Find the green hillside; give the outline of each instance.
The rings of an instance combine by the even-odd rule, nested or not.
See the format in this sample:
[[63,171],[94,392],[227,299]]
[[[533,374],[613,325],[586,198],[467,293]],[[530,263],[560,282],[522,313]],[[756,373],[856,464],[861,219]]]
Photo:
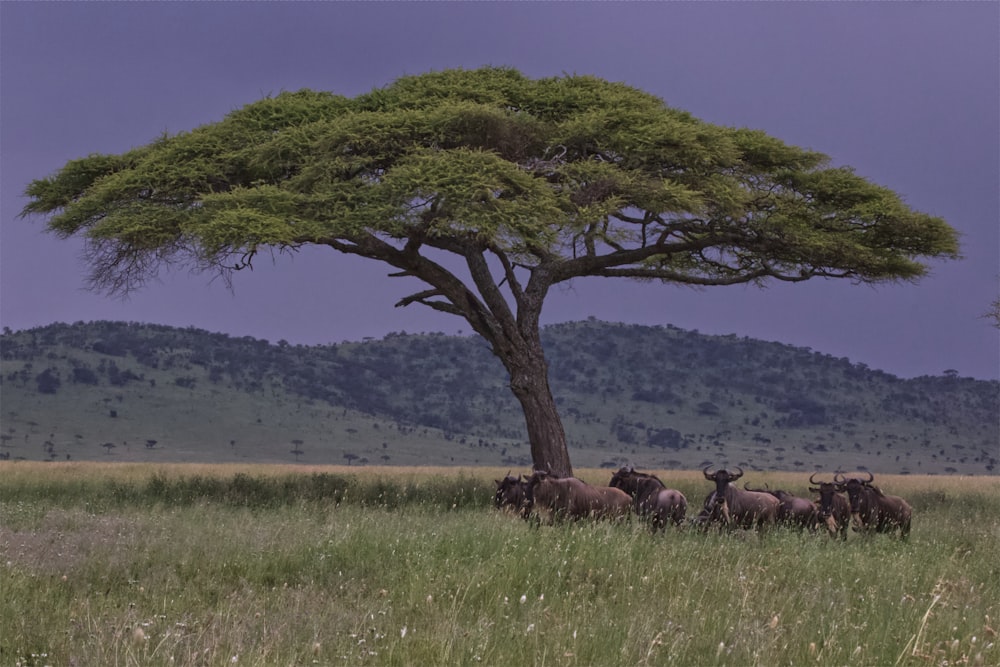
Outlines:
[[[526,470],[531,464],[520,408],[506,386],[506,372],[478,337],[393,333],[378,341],[307,347],[155,325],[97,322],[55,325],[1,335],[0,456],[17,459],[226,462],[231,461],[411,465],[497,465]],[[996,474],[1000,451],[1000,383],[945,375],[904,379],[811,350],[734,336],[709,336],[676,328],[613,324],[592,320],[546,327],[543,332],[553,390],[568,434],[574,465],[590,467],[630,464],[652,468],[692,468],[712,464],[734,464],[761,470],[868,469],[877,473]]]

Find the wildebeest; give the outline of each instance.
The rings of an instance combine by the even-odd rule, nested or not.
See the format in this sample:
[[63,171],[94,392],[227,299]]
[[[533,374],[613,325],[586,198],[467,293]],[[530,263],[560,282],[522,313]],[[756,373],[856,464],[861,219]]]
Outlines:
[[818,510],[818,517],[820,522],[826,525],[831,537],[836,537],[838,532],[842,540],[847,540],[847,530],[850,520],[851,511],[848,499],[844,496],[835,483],[829,482],[818,482],[814,480],[816,473],[812,473],[809,479],[810,484],[818,484],[818,487],[809,487],[810,492],[819,493]]
[[550,522],[557,519],[604,518],[621,518],[627,515],[631,509],[632,499],[628,494],[617,488],[593,486],[573,477],[560,478],[543,471],[535,471],[526,479],[527,497],[527,505],[530,511],[540,517],[547,515]]
[[769,494],[778,499],[779,505],[776,517],[776,521],[780,524],[801,529],[807,528],[811,531],[815,530],[819,522],[818,515],[818,509],[815,503],[810,500],[796,496],[784,490],[770,490],[766,484],[764,489],[753,489],[745,484],[744,488],[749,491]]
[[902,497],[886,495],[879,488],[872,485],[874,475],[868,471],[868,479],[846,478],[838,472],[834,480],[840,490],[846,491],[849,500],[851,513],[857,525],[855,529],[865,533],[876,532],[892,532],[899,528],[901,538],[905,539],[911,529],[912,507]]
[[662,528],[669,523],[680,526],[683,522],[687,511],[687,501],[684,495],[679,491],[667,488],[655,475],[638,472],[631,468],[622,467],[612,476],[609,486],[622,490],[632,497],[634,510],[639,516],[650,516],[654,531]]
[[739,489],[733,483],[744,475],[741,468],[737,467],[737,474],[724,469],[710,474],[711,465],[702,470],[705,478],[716,483],[716,495],[714,502],[722,505],[721,511],[724,522],[731,527],[761,527],[775,523],[780,503],[778,499],[768,493],[755,492]]
[[497,509],[512,511],[527,519],[529,510],[527,503],[527,482],[522,479],[522,475],[513,476],[508,474],[503,480],[495,480],[497,489],[494,499],[494,504]]
[[694,525],[699,526],[706,530],[713,524],[717,524],[721,527],[728,525],[728,509],[725,502],[724,496],[719,496],[714,489],[705,498],[702,510],[690,521]]

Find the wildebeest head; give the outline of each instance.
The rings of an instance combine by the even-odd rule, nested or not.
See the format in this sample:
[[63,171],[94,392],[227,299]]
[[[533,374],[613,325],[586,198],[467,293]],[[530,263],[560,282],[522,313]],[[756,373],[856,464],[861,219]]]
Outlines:
[[744,473],[740,466],[735,468],[739,471],[734,473],[725,469],[721,469],[715,472],[710,473],[711,465],[702,470],[705,478],[716,483],[716,494],[724,497],[726,488],[728,485],[742,477]]
[[868,472],[868,480],[863,480],[855,477],[845,478],[842,474],[838,473],[834,479],[838,490],[842,491],[846,491],[850,505],[850,510],[852,514],[858,514],[867,510],[870,503],[869,495],[873,493],[881,495],[881,491],[872,485],[874,478],[873,474]]
[[627,467],[623,466],[613,474],[609,484],[610,487],[618,488],[630,493],[634,484],[635,472],[632,466]]
[[508,507],[516,510],[521,508],[525,499],[525,482],[522,481],[521,475],[515,476],[508,474],[503,480],[495,480],[497,487],[494,500],[495,507],[499,509]]
[[816,487],[809,487],[809,491],[819,495],[819,501],[818,506],[820,519],[826,521],[834,512],[835,494],[839,493],[838,485],[832,482],[823,482],[814,480],[816,473],[813,473],[809,479],[810,484],[816,484]]

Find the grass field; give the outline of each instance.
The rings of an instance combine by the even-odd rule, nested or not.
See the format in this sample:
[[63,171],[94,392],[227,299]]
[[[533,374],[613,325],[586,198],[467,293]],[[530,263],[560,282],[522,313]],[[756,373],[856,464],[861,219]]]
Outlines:
[[[494,483],[507,469],[164,465],[0,462],[0,664],[7,665],[959,665],[1000,665],[1000,480],[994,477],[878,477],[884,490],[910,499],[916,513],[911,539],[851,535],[846,543],[780,529],[764,535],[673,530],[654,536],[640,522],[531,526],[490,507]],[[698,506],[711,486],[697,472],[659,473]],[[805,493],[807,475],[774,472],[749,479]],[[607,483],[608,471],[580,470],[587,482]]]

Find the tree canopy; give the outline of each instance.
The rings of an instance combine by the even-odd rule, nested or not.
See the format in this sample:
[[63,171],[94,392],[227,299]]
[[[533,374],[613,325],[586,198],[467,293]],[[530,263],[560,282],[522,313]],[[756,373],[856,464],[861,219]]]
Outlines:
[[[165,265],[181,262],[227,275],[251,264],[257,253],[316,244],[388,263],[400,274],[420,278],[429,288],[403,297],[397,305],[420,304],[462,317],[486,340],[511,373],[511,387],[524,406],[535,464],[569,472],[565,440],[548,388],[538,330],[540,309],[551,286],[579,277],[620,277],[695,285],[801,281],[816,277],[845,278],[864,283],[916,279],[927,271],[926,259],[958,257],[957,233],[942,219],[912,210],[896,194],[855,174],[850,168],[830,166],[826,155],[789,145],[760,131],[708,124],[639,89],[585,75],[531,79],[508,67],[442,71],[404,77],[385,87],[353,98],[307,90],[284,93],[246,105],[218,122],[155,141],[120,155],[93,155],[69,162],[51,177],[28,184],[25,214],[48,214],[48,228],[63,237],[84,236],[94,289],[131,292]],[[462,276],[436,259],[440,250],[458,257],[468,275]]]

